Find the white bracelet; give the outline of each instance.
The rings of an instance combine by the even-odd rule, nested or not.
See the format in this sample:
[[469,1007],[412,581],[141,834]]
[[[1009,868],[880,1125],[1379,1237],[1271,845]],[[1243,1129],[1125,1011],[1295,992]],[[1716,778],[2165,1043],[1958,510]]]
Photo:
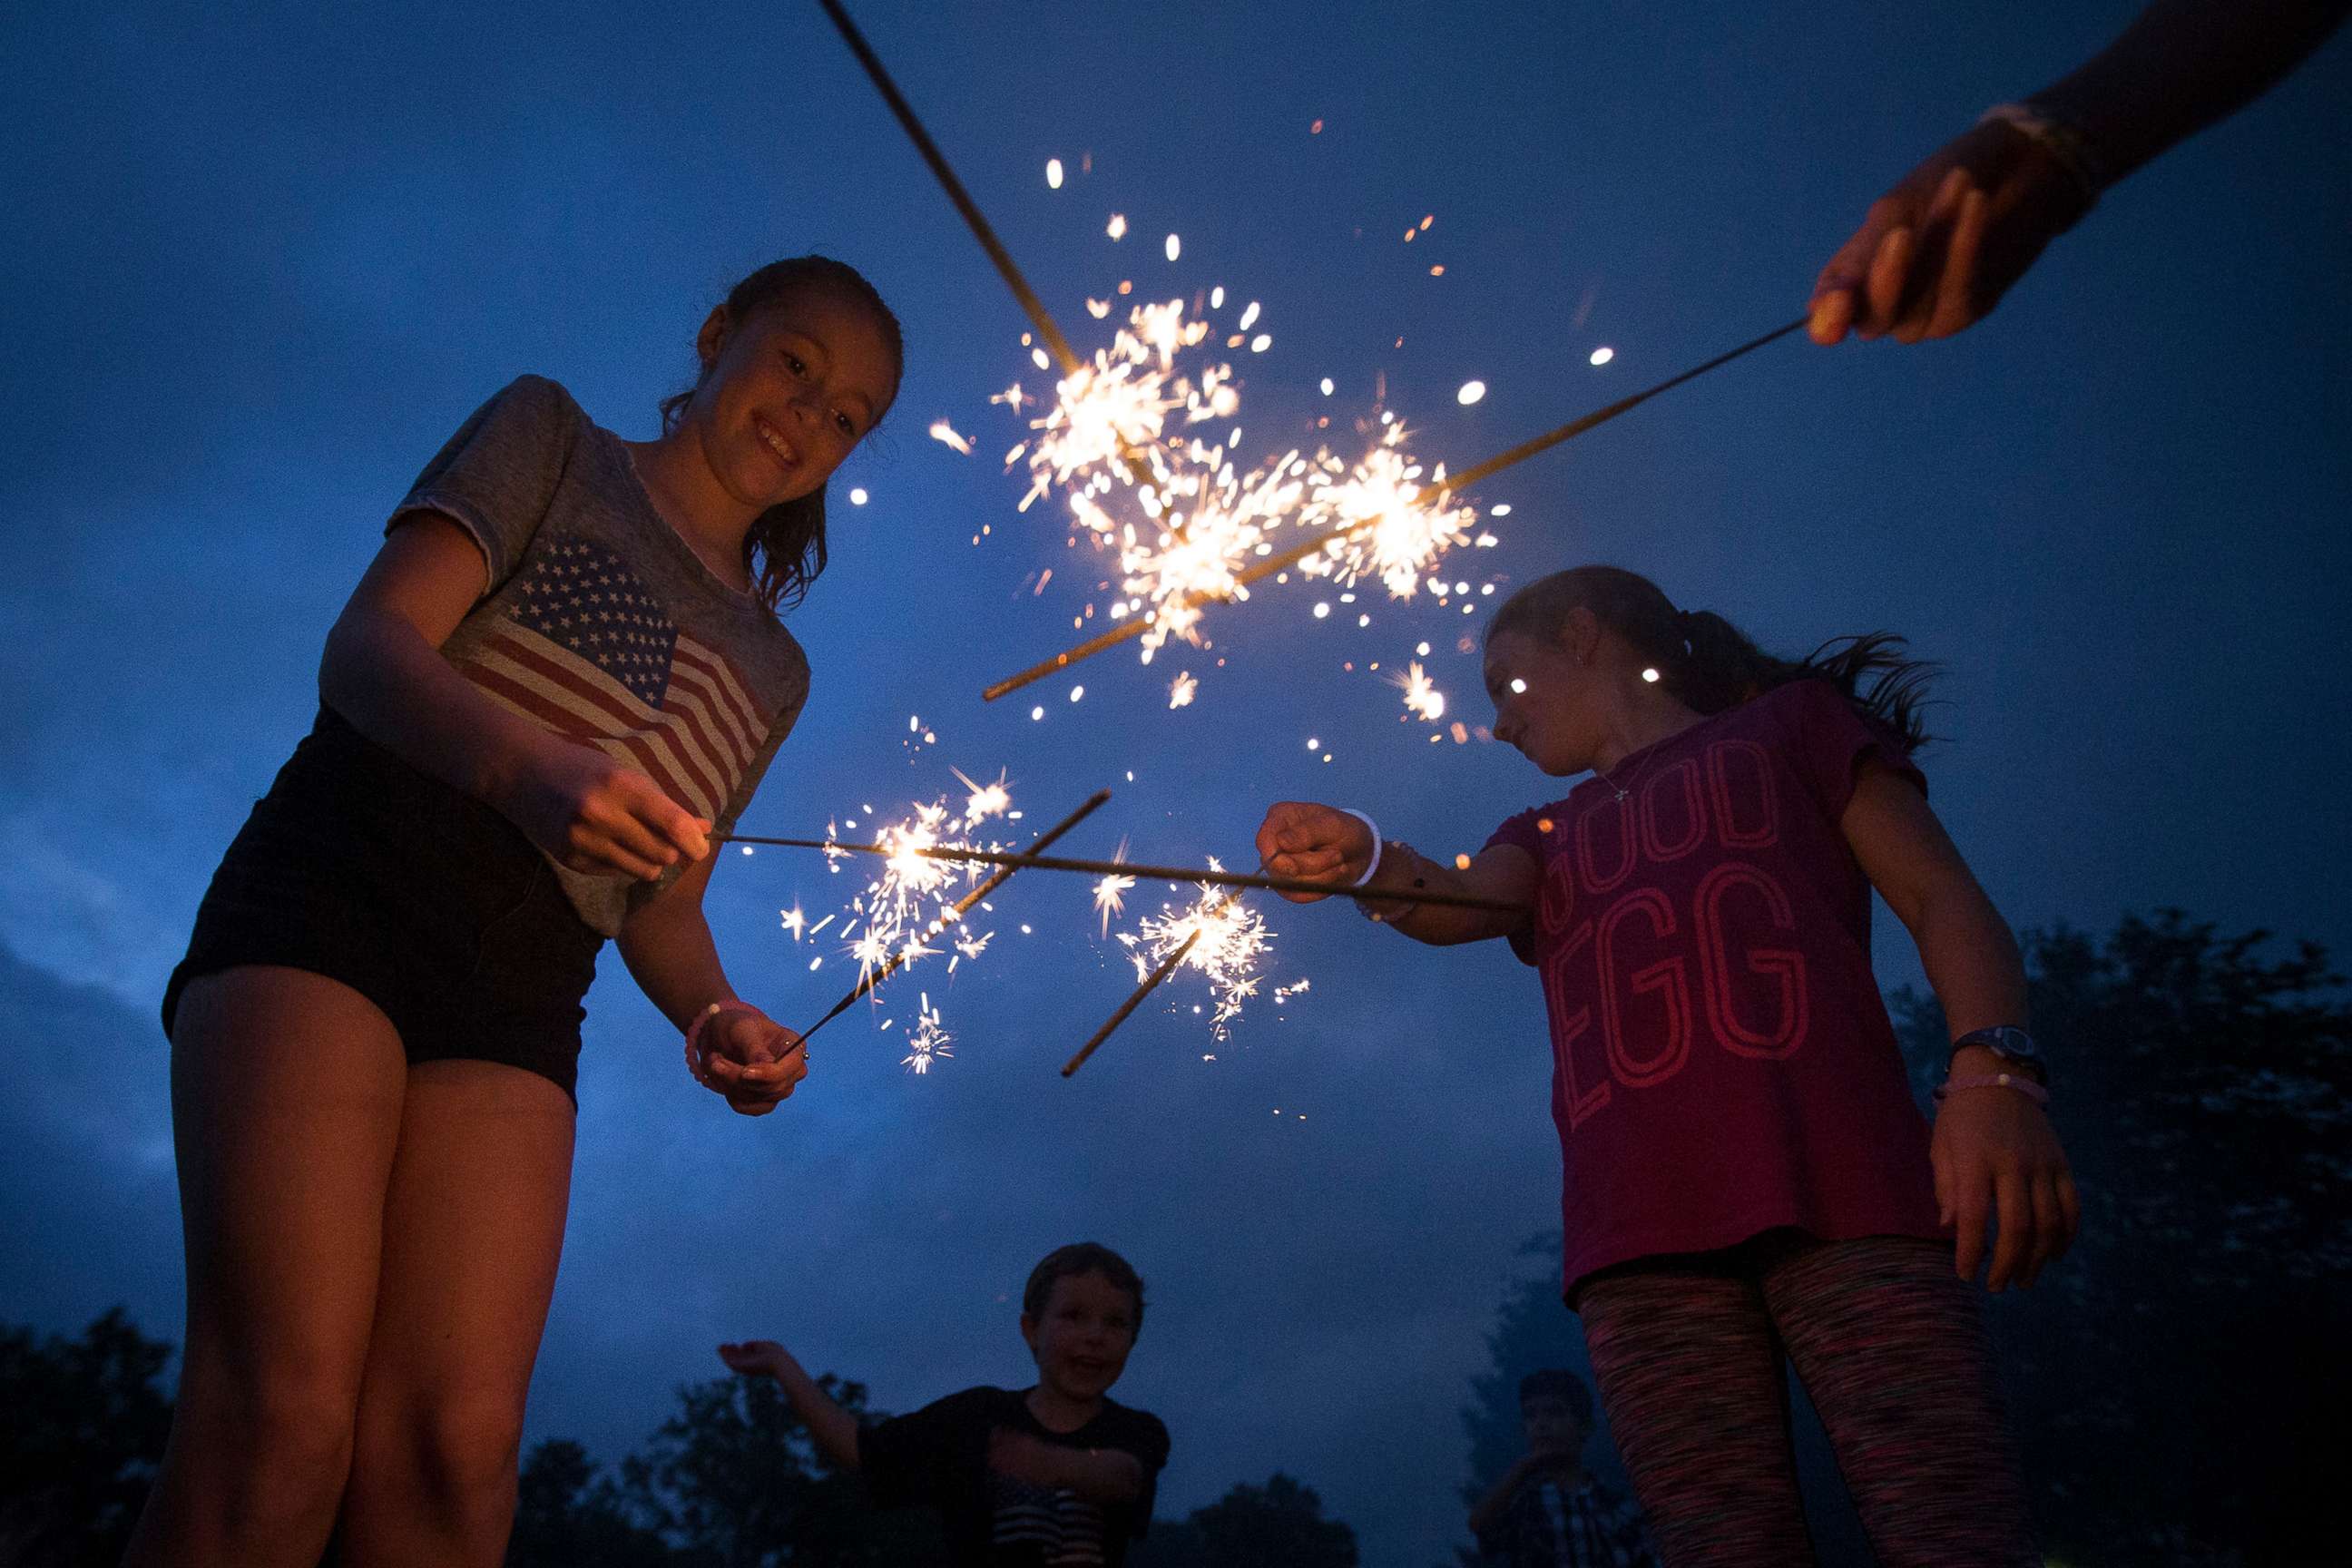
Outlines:
[[1377,824],[1369,815],[1352,808],[1339,808],[1348,815],[1353,816],[1364,824],[1371,833],[1372,851],[1370,864],[1365,873],[1352,884],[1352,888],[1360,889],[1369,885],[1380,868],[1382,851],[1382,838]]

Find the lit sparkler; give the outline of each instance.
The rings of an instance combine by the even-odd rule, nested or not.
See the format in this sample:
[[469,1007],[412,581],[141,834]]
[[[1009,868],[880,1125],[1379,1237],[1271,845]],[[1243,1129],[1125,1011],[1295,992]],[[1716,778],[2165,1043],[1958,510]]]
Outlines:
[[[1222,1042],[1246,1001],[1258,993],[1258,964],[1271,944],[1264,917],[1242,903],[1240,896],[1202,882],[1195,902],[1181,910],[1164,905],[1161,913],[1142,919],[1134,932],[1122,932],[1118,940],[1129,948],[1140,982],[1172,953],[1183,952],[1182,964],[1198,971],[1209,981],[1216,1003],[1212,1017],[1213,1036]],[[1223,867],[1212,858],[1209,868],[1222,872]]]
[[1391,678],[1392,683],[1402,689],[1407,716],[1419,718],[1433,723],[1441,721],[1445,710],[1445,700],[1443,693],[1436,689],[1428,673],[1418,660],[1412,660],[1402,675]]

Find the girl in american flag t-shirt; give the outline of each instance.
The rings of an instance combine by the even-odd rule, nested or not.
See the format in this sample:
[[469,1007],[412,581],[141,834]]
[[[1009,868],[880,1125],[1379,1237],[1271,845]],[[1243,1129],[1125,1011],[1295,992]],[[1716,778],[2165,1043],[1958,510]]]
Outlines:
[[553,1283],[568,1196],[583,998],[608,937],[649,999],[684,1032],[695,1077],[743,1115],[771,1112],[806,1072],[798,1037],[733,992],[701,911],[714,838],[732,828],[806,700],[809,663],[780,616],[825,565],[825,481],[890,407],[903,371],[899,325],[870,283],[845,263],[804,256],[752,272],[700,326],[696,384],[664,403],[660,435],[631,443],[597,426],[555,382],[526,375],[492,397],[446,442],[390,517],[382,548],[326,640],[320,715],[223,858],[164,997],[188,1267],[188,1343],[171,1442],[127,1561],[133,1564],[314,1563],[336,1529],[351,1556],[373,1561],[496,1564],[511,1525],[523,1400]]
[[[1864,1527],[1886,1561],[1970,1566],[2036,1563],[2019,1465],[2001,1415],[1971,1279],[1988,1260],[1990,1288],[2027,1284],[2071,1243],[2080,1209],[2025,1023],[2026,981],[2015,941],[1930,810],[1917,766],[1920,667],[1885,635],[1831,643],[1804,661],[1773,659],[1717,615],[1680,611],[1645,577],[1592,565],[1540,578],[1506,601],[1488,627],[1484,668],[1499,738],[1552,777],[1591,775],[1562,797],[1509,817],[1477,855],[1439,863],[1380,835],[1363,813],[1290,801],[1271,807],[1256,843],[1270,869],[1350,891],[1371,918],[1433,945],[1502,937],[1539,973],[1553,1053],[1552,1110],[1561,1142],[1564,1290],[1582,1321],[1609,1426],[1669,1564],[1810,1563],[1790,1448],[1784,1368],[1791,1364],[1822,1416]],[[1955,1039],[1932,1134],[1919,1113],[1869,959],[1874,888],[1912,932]],[[1517,909],[1507,913],[1418,901],[1423,892],[1475,894]]]

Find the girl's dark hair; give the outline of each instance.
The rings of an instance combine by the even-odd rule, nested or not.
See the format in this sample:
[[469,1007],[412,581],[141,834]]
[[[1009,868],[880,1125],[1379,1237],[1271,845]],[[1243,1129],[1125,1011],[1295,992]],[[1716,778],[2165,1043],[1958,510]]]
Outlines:
[[1034,1268],[1023,1291],[1023,1315],[1034,1319],[1043,1315],[1056,1280],[1097,1272],[1133,1299],[1135,1329],[1139,1331],[1144,1311],[1144,1286],[1141,1278],[1127,1260],[1111,1249],[1094,1241],[1066,1245],[1048,1254]]
[[1832,639],[1797,661],[1768,655],[1742,632],[1713,611],[1679,611],[1654,584],[1633,571],[1592,564],[1552,574],[1516,592],[1498,608],[1486,629],[1487,642],[1507,632],[1549,637],[1563,626],[1571,610],[1585,607],[1658,669],[1664,689],[1696,712],[1711,715],[1798,679],[1831,681],[1860,715],[1894,730],[1908,752],[1929,741],[1922,721],[1926,684],[1939,667],[1906,658],[1906,640],[1886,631]]
[[[808,495],[768,509],[754,522],[744,540],[744,563],[759,595],[772,612],[799,600],[827,564],[824,486]],[[723,304],[730,322],[740,325],[758,311],[804,289],[824,289],[868,310],[881,328],[897,368],[903,373],[903,339],[899,322],[872,284],[852,266],[824,256],[811,255],[773,261],[745,277],[730,291]],[[676,430],[701,382],[698,377],[696,385],[663,400],[659,405],[664,434]]]

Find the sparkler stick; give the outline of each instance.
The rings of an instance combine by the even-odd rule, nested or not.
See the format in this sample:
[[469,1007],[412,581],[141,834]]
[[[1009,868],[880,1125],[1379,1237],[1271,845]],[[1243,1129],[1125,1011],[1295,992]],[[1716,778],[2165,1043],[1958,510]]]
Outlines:
[[879,59],[838,0],[818,0],[828,16],[1024,310],[1065,375],[1076,374],[1083,364],[908,104]]
[[1119,1007],[1060,1069],[1065,1079],[1072,1076],[1099,1047],[1182,962],[1201,935],[1201,929],[1197,928],[1164,959]]
[[[885,981],[909,957],[910,947],[902,947],[885,964],[864,974],[854,988],[802,1035],[803,1041]],[[1110,790],[1099,790],[1066,818],[1034,840],[1029,850],[1033,856],[1070,830],[1110,798]],[[967,913],[1022,867],[1017,863],[1002,863],[999,870],[960,900],[952,908],[953,918]],[[735,836],[735,842],[777,842],[772,840],[752,840]],[[933,924],[942,929],[950,921],[945,916]]]
[[[918,848],[903,846],[850,844],[826,840],[730,835],[713,841],[888,856],[911,855],[954,861],[1133,878],[1139,879],[1181,881],[1245,889],[1346,894],[1348,888],[1300,879],[1125,862],[1045,856],[1032,852],[993,851],[949,847]],[[1414,892],[1410,897],[1422,903],[1512,912],[1528,912],[1528,905],[1429,889]],[[1405,895],[1384,892],[1383,896],[1401,900]]]
[[[1086,367],[967,191],[839,0],[818,0],[822,6],[1009,288],[1065,377],[1076,374]],[[1150,488],[1154,480],[1139,454],[1124,450],[1121,458],[1137,485]]]
[[[1670,378],[1590,413],[1422,489],[1410,504],[1418,508],[1469,486],[1619,416],[1649,399],[1747,354],[1807,325],[1810,317],[1801,317]],[[983,689],[983,701],[993,700],[1147,632],[1154,621],[1157,611],[1135,616],[1056,656]],[[1320,534],[1256,561],[1234,576],[1234,587],[1245,587],[1377,526],[1380,520],[1376,515],[1326,534]],[[1206,593],[1186,595],[1180,604],[1186,608],[1230,596]]]

